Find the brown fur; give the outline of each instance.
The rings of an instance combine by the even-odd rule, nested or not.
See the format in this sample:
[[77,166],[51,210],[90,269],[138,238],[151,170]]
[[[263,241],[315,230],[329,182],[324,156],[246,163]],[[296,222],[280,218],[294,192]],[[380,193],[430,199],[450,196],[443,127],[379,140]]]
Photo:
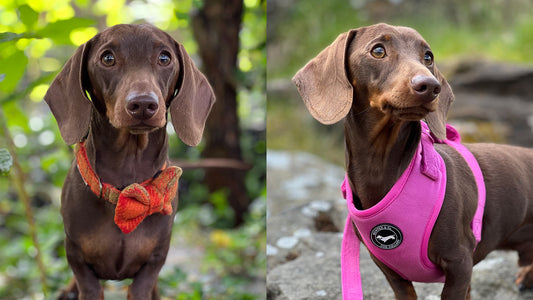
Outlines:
[[[358,205],[365,209],[372,207],[384,197],[409,164],[420,139],[420,129],[419,120],[425,119],[434,135],[441,139],[445,139],[445,121],[448,110],[454,99],[452,90],[434,63],[427,64],[423,57],[430,51],[429,46],[417,32],[410,28],[378,24],[343,33],[327,48],[297,73],[293,79],[312,115],[318,120],[327,124],[335,123],[345,117],[346,168],[351,187],[361,201]],[[470,226],[477,204],[477,190],[474,178],[464,159],[451,146],[436,144],[436,149],[445,161],[447,169],[447,187],[443,206],[430,238],[428,253],[430,260],[444,270],[446,277],[441,299],[468,299],[473,265],[482,260],[491,251],[497,249],[511,249],[518,250],[520,271],[517,282],[520,288],[531,288],[533,284],[533,207],[530,202],[533,197],[533,150],[505,145],[485,144],[467,144],[468,149],[474,154],[483,172],[487,195],[483,224],[482,241],[476,246]],[[416,299],[416,293],[411,282],[405,280],[382,263],[373,259],[384,273],[398,299]],[[415,87],[415,76],[423,76],[428,83],[439,81],[432,93],[419,93]],[[385,48],[387,55],[379,60],[369,53],[378,44]]]
[[[100,180],[120,188],[152,178],[168,162],[166,128],[168,111],[177,134],[186,144],[195,145],[200,141],[206,118],[214,101],[214,95],[206,79],[196,68],[183,47],[162,31],[150,25],[118,25],[101,32],[79,48],[66,64],[52,84],[45,97],[57,121],[63,138],[67,144],[73,144],[85,139],[88,158]],[[128,299],[159,299],[157,288],[157,276],[165,261],[170,242],[171,230],[178,203],[178,196],[172,201],[173,215],[154,214],[148,217],[131,233],[123,234],[114,222],[114,205],[95,195],[84,183],[74,161],[63,185],[61,211],[65,227],[67,259],[76,279],[61,295],[59,299],[103,299],[103,293],[99,279],[121,280],[127,278],[134,278],[128,292]],[[113,53],[116,62],[110,67],[101,62],[105,53]],[[159,59],[161,53],[170,54],[170,65],[161,65]],[[130,106],[137,101],[148,101],[152,106],[139,109]]]

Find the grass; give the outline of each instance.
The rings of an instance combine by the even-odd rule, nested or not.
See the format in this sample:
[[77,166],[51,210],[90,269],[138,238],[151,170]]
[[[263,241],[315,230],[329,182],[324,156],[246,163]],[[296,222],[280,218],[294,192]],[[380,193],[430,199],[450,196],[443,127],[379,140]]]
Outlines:
[[[338,165],[344,165],[344,139],[342,122],[334,125],[326,126],[313,119],[306,109],[302,101],[295,99],[278,99],[272,100],[269,98],[267,105],[267,144],[269,149],[276,149],[294,151],[306,151],[312,153]],[[329,149],[324,149],[324,145],[330,145]]]

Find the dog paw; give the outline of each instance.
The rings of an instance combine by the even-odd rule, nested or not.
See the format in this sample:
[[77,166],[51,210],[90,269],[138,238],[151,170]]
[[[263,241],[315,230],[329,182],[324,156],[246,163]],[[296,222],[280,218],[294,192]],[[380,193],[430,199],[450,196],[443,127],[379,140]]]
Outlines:
[[525,267],[521,267],[516,275],[515,284],[521,292],[527,290],[533,289],[533,270],[532,266],[527,266]]
[[76,292],[68,291],[64,291],[59,295],[58,300],[77,300],[78,298],[78,294]]

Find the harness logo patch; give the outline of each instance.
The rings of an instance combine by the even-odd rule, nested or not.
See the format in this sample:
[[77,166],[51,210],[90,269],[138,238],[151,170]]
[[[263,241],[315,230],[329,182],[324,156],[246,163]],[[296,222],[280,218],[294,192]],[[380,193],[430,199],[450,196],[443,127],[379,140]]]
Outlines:
[[380,249],[389,250],[397,248],[403,241],[403,237],[402,233],[398,227],[394,225],[386,223],[381,224],[377,225],[371,230],[370,237],[373,244]]

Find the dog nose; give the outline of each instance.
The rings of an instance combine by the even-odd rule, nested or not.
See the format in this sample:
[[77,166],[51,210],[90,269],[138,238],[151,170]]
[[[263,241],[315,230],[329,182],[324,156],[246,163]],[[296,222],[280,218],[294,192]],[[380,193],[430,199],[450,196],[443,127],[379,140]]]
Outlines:
[[158,110],[159,106],[157,98],[151,95],[139,95],[127,100],[126,111],[134,118],[140,120],[145,120],[149,119],[155,115]]
[[441,86],[438,80],[431,76],[417,75],[412,78],[411,85],[415,93],[423,98],[423,100],[428,102],[432,101],[437,97],[441,90]]

